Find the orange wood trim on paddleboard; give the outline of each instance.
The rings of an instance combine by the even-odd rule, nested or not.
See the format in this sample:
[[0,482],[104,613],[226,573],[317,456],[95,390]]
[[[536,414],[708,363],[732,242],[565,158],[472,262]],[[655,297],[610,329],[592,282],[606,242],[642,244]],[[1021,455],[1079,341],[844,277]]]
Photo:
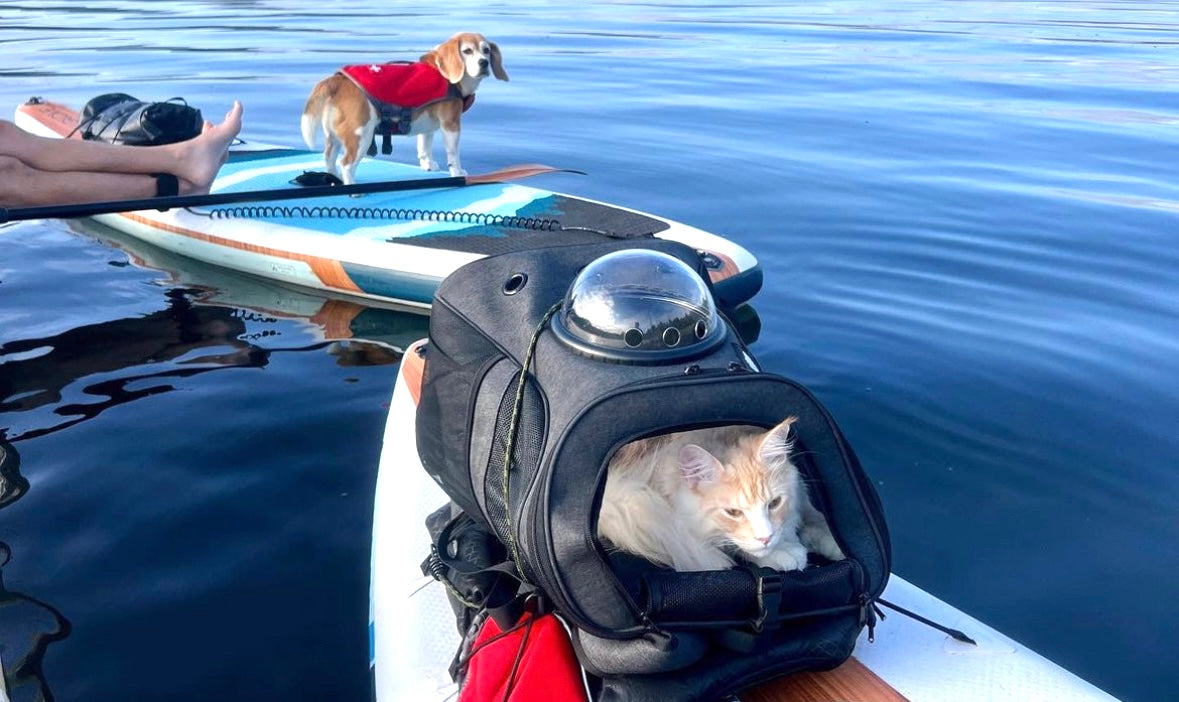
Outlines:
[[[283,254],[287,258],[296,258],[307,263],[315,275],[326,285],[342,290],[347,290],[353,292],[364,292],[352,280],[345,271],[342,264],[337,260],[308,256],[297,256],[290,254]],[[281,255],[278,253],[271,253],[271,255]]]
[[822,672],[802,672],[781,678],[741,694],[741,702],[909,702],[906,698],[865,666],[853,657],[833,670]]
[[739,268],[735,262],[728,256],[720,253],[710,251],[709,254],[721,262],[722,265],[716,269],[710,269],[708,272],[709,278],[714,285],[721,281],[739,274]]
[[363,292],[350,278],[339,261],[260,246],[223,238],[163,222],[135,213],[119,213],[120,216],[150,227],[229,248],[307,263],[312,271],[325,285],[340,290],[355,293]]
[[419,403],[425,363],[425,347],[427,343],[427,339],[421,339],[410,345],[401,360],[400,373],[415,405]]

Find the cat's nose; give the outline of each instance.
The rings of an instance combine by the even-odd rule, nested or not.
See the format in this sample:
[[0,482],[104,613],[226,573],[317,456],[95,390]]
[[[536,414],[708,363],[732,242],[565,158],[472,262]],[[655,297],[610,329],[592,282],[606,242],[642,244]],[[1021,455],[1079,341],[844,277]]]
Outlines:
[[765,537],[757,537],[758,540],[764,545],[768,545],[772,537],[768,536],[763,536]]

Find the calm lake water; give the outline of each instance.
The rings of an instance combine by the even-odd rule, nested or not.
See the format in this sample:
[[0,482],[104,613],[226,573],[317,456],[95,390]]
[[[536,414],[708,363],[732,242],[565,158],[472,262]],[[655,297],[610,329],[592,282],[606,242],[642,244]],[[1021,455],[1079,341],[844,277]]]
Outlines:
[[[499,42],[511,82],[486,82],[465,122],[462,160],[472,174],[526,161],[582,169],[589,176],[545,176],[538,185],[662,214],[735,239],[761,258],[767,283],[755,300],[764,328],[754,350],[766,367],[805,382],[835,414],[882,494],[893,537],[895,571],[1127,701],[1173,699],[1179,678],[1173,659],[1179,638],[1179,249],[1179,2],[1146,1],[697,3],[388,3],[375,1],[0,2],[2,115],[33,94],[79,106],[96,94],[119,91],[154,100],[180,95],[218,120],[235,97],[245,102],[248,139],[298,146],[298,114],[311,84],[344,63],[414,58],[457,30],[474,29]],[[369,693],[366,622],[372,495],[384,414],[402,346],[425,333],[425,319],[298,293],[156,253],[97,227],[40,220],[0,227],[0,427],[22,459],[19,469],[0,478],[0,538],[9,552],[0,612],[0,656],[49,635],[39,681],[61,700],[364,699]],[[12,691],[14,701],[38,699],[36,687]],[[412,162],[410,144],[401,140],[394,158]]]

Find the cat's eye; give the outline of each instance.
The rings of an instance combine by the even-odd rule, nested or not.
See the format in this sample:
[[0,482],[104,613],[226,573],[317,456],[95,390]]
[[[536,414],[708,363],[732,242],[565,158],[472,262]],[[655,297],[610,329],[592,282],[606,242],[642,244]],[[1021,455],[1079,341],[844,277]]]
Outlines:
[[743,510],[734,508],[727,508],[723,510],[728,517],[738,518],[743,515]]
[[767,503],[767,508],[771,510],[777,509],[782,503],[784,499],[780,496],[774,498]]

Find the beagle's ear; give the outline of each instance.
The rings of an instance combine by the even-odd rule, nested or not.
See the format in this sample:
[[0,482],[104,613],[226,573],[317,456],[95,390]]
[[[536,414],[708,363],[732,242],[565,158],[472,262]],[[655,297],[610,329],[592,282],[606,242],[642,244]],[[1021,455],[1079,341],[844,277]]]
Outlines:
[[499,47],[494,42],[489,42],[491,56],[490,60],[493,74],[497,79],[504,81],[509,81],[509,77],[503,67],[502,60],[502,56]]
[[464,68],[460,52],[458,37],[453,37],[421,57],[421,61],[435,66],[450,83],[457,83],[462,80],[464,73]]

